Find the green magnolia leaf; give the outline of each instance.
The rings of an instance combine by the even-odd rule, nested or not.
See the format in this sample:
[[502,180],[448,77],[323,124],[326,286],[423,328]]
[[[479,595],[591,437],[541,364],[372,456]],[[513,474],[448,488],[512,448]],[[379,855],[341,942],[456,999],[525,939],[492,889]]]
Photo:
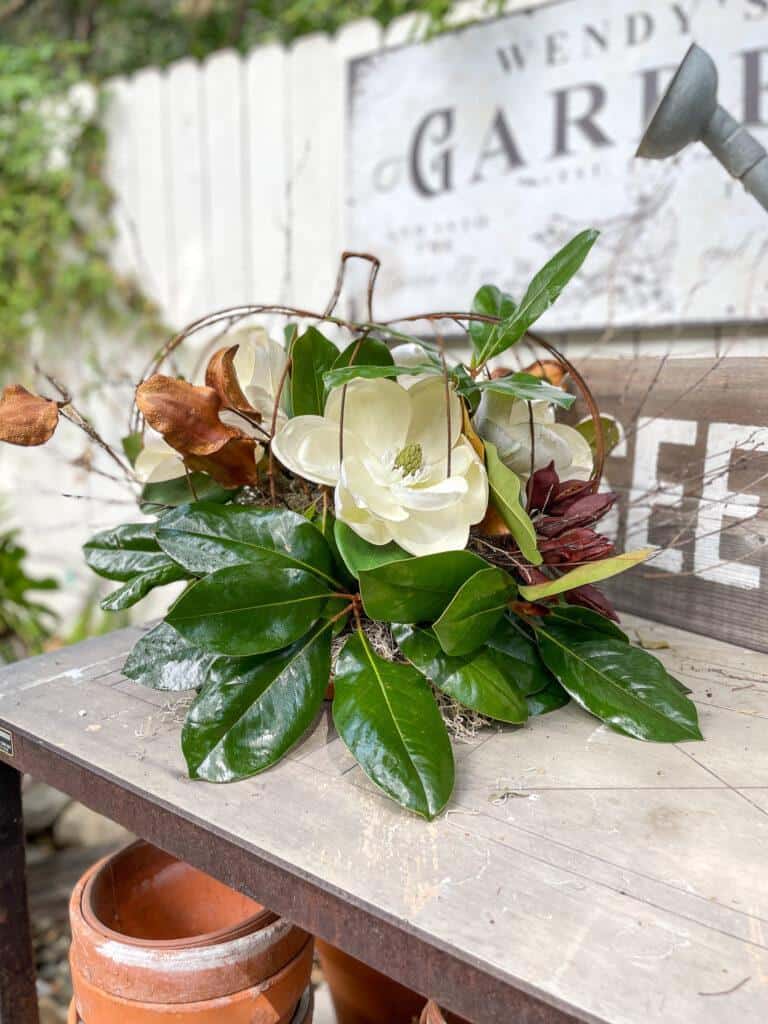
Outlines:
[[409,554],[393,542],[381,546],[373,545],[363,539],[343,522],[335,520],[334,535],[339,552],[347,568],[354,578],[358,577],[360,571],[366,570],[395,561],[410,558]]
[[674,742],[702,739],[695,706],[680,690],[679,685],[656,658],[644,651],[600,634],[585,639],[585,631],[577,627],[552,623],[545,619],[536,625],[542,658],[574,700],[616,730],[640,739],[662,742]]
[[270,652],[286,646],[305,634],[321,615],[331,594],[325,583],[313,574],[299,569],[278,569],[273,565],[249,564],[223,568],[200,580],[187,590],[171,608],[166,621],[190,642],[204,649],[232,656],[242,656]]
[[335,534],[335,529],[337,521],[332,513],[326,509],[325,514],[317,512],[312,520],[324,538],[331,553],[333,566],[333,576],[342,583],[345,590],[356,587],[356,579],[349,570],[339,549]]
[[548,612],[547,621],[555,621],[560,623],[581,626],[593,633],[601,633],[613,638],[629,643],[629,638],[615,622],[591,609],[573,605],[560,604],[553,607]]
[[157,531],[157,539],[163,550],[192,574],[203,575],[227,566],[252,563],[279,568],[296,568],[317,574],[333,585],[333,565],[331,552],[320,531],[302,515],[285,509],[270,510],[243,506],[197,503],[183,506],[163,517]]
[[433,631],[418,626],[398,625],[393,630],[393,634],[404,656],[439,689],[465,706],[494,719],[515,724],[523,723],[529,715],[525,697],[512,680],[505,676],[496,663],[491,651],[484,648],[460,657],[445,655]]
[[357,378],[370,379],[393,378],[400,376],[418,375],[425,374],[436,375],[442,372],[440,366],[431,363],[407,367],[391,365],[360,365],[356,364],[331,370],[323,374],[323,378],[326,388],[330,390],[344,385]]
[[362,339],[355,339],[338,355],[332,367],[333,370],[349,366],[353,364],[369,366],[392,366],[393,358],[389,349],[385,342],[377,338],[367,337]]
[[560,576],[545,583],[520,586],[520,593],[524,600],[533,602],[562,593],[577,587],[609,578],[627,570],[650,557],[658,549],[651,547],[625,553],[582,565]]
[[476,381],[463,365],[459,364],[451,370],[451,378],[454,383],[457,394],[464,398],[467,406],[467,411],[470,416],[475,414],[480,401],[481,394]]
[[123,674],[145,686],[164,691],[180,691],[198,689],[207,682],[211,667],[222,656],[199,649],[191,644],[166,623],[162,622],[144,635],[134,646],[122,670]]
[[491,499],[518,546],[524,558],[533,565],[541,565],[542,557],[537,547],[536,532],[532,522],[521,502],[521,485],[520,478],[502,462],[494,445],[486,441],[485,445],[487,470]]
[[513,619],[505,617],[498,624],[488,640],[487,650],[506,679],[514,684],[526,697],[545,689],[552,681],[553,677],[541,658],[537,642]]
[[490,359],[500,354],[520,339],[530,327],[556,300],[564,287],[579,269],[598,236],[598,231],[588,230],[580,233],[564,246],[533,278],[519,304],[511,314],[503,319],[490,333],[480,349],[476,349],[476,365],[482,365]]
[[143,488],[139,504],[140,509],[143,514],[156,516],[165,512],[168,507],[174,507],[198,500],[209,502],[224,503],[232,500],[239,494],[239,489],[225,489],[204,473],[190,473],[190,475],[163,482],[146,484]]
[[[600,415],[600,421],[604,440],[606,456],[621,442],[621,429],[617,420],[607,415]],[[587,441],[593,453],[597,451],[596,436],[596,429],[594,420],[590,417],[577,424],[575,428]]]
[[159,566],[137,575],[101,600],[100,607],[106,611],[121,611],[133,606],[141,600],[153,589],[190,578],[188,574],[179,566],[169,560],[166,565]]
[[555,678],[551,677],[549,682],[545,688],[527,697],[526,700],[530,717],[535,717],[558,709],[568,704],[571,698],[568,693]]
[[325,393],[323,385],[323,373],[329,370],[339,356],[338,348],[314,327],[309,327],[293,344],[291,352],[292,364],[289,389],[293,416],[306,415],[323,415],[325,403]]
[[488,567],[488,562],[476,555],[465,550],[409,558],[380,565],[374,568],[359,571],[360,591],[366,614],[374,620],[409,623],[435,620],[441,615],[461,585],[475,573]]
[[566,409],[571,407],[575,400],[575,396],[568,393],[561,388],[553,386],[544,380],[527,373],[519,372],[494,379],[475,381],[474,386],[477,390],[503,394],[515,398],[527,401],[546,401]]
[[[512,296],[493,285],[483,285],[475,294],[472,305],[472,312],[487,316],[498,317],[504,320],[515,313],[516,305]],[[469,321],[468,330],[475,354],[479,356],[487,345],[497,325],[480,321]]]
[[137,458],[143,447],[143,433],[140,431],[124,436],[121,440],[121,445],[125,454],[128,459],[131,466],[134,466]]
[[370,779],[401,805],[428,819],[434,818],[445,806],[452,792],[454,781],[454,761],[449,738],[429,685],[422,675],[410,665],[386,661],[375,654],[363,633],[358,633],[348,639],[337,662],[334,683],[333,719],[339,734]]
[[494,566],[489,566],[472,575],[459,589],[434,625],[434,632],[443,650],[448,655],[460,655],[467,654],[484,644],[504,615],[510,600],[518,591],[514,580],[503,570]]
[[96,534],[82,547],[86,562],[90,568],[100,576],[113,580],[124,582],[132,579],[139,574],[168,566],[171,560],[160,548],[156,536],[157,523],[137,523],[123,525]]
[[331,659],[331,626],[325,623],[286,649],[275,654],[239,659],[218,659],[210,675],[210,680],[189,711],[182,735],[182,747],[191,777],[212,782],[228,782],[248,777],[267,768],[281,758],[308,729],[320,708],[329,682]]

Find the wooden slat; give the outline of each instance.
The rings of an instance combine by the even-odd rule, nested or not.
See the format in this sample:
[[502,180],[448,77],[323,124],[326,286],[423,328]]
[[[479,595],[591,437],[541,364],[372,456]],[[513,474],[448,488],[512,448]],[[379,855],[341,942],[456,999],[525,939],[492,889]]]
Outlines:
[[579,363],[602,410],[618,418],[627,439],[606,464],[607,483],[621,494],[618,539],[622,550],[655,544],[664,549],[647,564],[618,578],[606,587],[622,608],[653,614],[654,618],[761,650],[768,650],[768,603],[765,586],[768,567],[768,401],[761,383],[768,378],[768,359],[721,358],[717,360],[641,359],[630,360],[587,360]]
[[[148,802],[210,829],[209,841],[190,848],[189,857],[358,954],[406,981],[412,968],[392,947],[369,942],[375,919],[428,947],[441,950],[582,1020],[629,1024],[637,1021],[762,1024],[768,992],[768,891],[762,881],[768,846],[768,675],[764,658],[724,643],[631,617],[624,624],[647,645],[663,645],[657,655],[694,691],[706,741],[676,745],[641,744],[613,733],[575,706],[533,721],[523,729],[489,728],[466,747],[458,747],[457,790],[447,813],[431,825],[407,814],[383,798],[359,772],[323,714],[310,737],[276,768],[245,783],[224,787],[193,784],[185,778],[178,737],[182,708],[173,694],[163,706],[148,704],[140,690],[92,674],[129,648],[137,632],[107,638],[0,672],[0,724],[19,736],[19,751],[43,745],[48,759],[35,760],[42,770],[57,757],[114,781]],[[453,988],[447,975],[429,974],[430,956],[424,951],[421,963],[433,995],[458,1012],[470,1005],[471,993]],[[174,843],[151,811],[131,818],[120,801],[111,812],[152,839]],[[316,912],[317,900],[291,895],[298,891],[341,896],[347,910],[331,920]],[[254,857],[247,873],[215,852],[223,840]],[[481,1024],[511,1020],[505,1008],[490,1004]],[[355,922],[367,920],[364,944]],[[267,892],[258,885],[264,877],[273,879]],[[77,653],[87,673],[76,675]],[[98,805],[98,785],[87,791]]]

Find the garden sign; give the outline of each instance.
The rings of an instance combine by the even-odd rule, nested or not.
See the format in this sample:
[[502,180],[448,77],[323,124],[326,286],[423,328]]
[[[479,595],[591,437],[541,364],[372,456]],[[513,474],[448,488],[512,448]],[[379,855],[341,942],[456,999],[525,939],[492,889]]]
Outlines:
[[720,101],[764,143],[768,142],[768,0],[611,0],[564,0],[412,45],[365,56],[349,65],[350,236],[353,246],[374,252],[383,260],[377,311],[383,317],[423,308],[459,309],[479,284],[492,279],[515,295],[547,254],[584,226],[597,226],[602,235],[600,253],[577,284],[541,323],[548,329],[760,320],[768,315],[768,248],[765,219],[755,202],[730,180],[703,146],[692,146],[675,161],[652,163],[633,159],[642,131],[681,58],[694,39],[712,53],[720,72]]

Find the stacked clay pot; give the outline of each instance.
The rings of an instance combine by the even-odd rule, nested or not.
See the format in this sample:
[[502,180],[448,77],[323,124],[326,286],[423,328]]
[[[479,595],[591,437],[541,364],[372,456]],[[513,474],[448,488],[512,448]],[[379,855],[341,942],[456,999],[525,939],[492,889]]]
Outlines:
[[74,997],[70,1020],[88,1024],[220,1024],[309,1024],[313,1016],[308,992],[314,947],[310,936],[248,898],[147,843],[137,842],[92,867],[77,884],[70,903],[72,938],[70,957]]

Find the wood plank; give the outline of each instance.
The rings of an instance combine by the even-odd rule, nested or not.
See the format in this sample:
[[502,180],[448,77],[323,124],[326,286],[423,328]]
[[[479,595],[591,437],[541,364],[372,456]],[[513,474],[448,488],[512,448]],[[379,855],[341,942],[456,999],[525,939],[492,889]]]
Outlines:
[[[693,691],[701,709],[705,743],[644,746],[613,733],[575,707],[536,720],[523,729],[491,728],[458,753],[457,791],[447,813],[431,825],[406,814],[381,796],[354,766],[324,715],[309,738],[276,768],[245,783],[224,787],[191,784],[185,777],[178,736],[183,700],[169,694],[168,709],[148,703],[138,687],[113,683],[115,676],[78,678],[61,654],[36,660],[37,687],[23,665],[0,673],[0,724],[16,733],[18,757],[66,781],[75,770],[88,773],[86,800],[139,832],[261,898],[277,910],[466,1014],[476,997],[445,964],[463,963],[572,1019],[628,1024],[674,1020],[721,1024],[724,1018],[762,1024],[768,991],[768,893],[761,881],[768,848],[768,773],[762,756],[768,742],[768,685],[764,660],[737,647],[629,616],[625,624],[647,642],[669,644],[658,655]],[[88,671],[131,645],[136,632],[104,638],[81,653]],[[492,993],[480,1022],[510,1024],[511,1005]],[[550,1020],[529,1008],[520,1020]],[[193,840],[182,828],[206,828]],[[132,798],[115,799],[117,786]]]
[[[768,602],[765,585],[768,562],[768,397],[759,383],[768,377],[768,359],[720,358],[714,360],[649,358],[629,360],[589,359],[578,363],[603,411],[618,418],[626,438],[607,461],[606,478],[611,488],[619,492],[618,541],[622,550],[657,544],[663,550],[646,564],[618,578],[605,587],[621,608],[641,613],[653,609],[654,618],[759,650],[768,651]],[[574,414],[578,419],[587,412],[579,402]]]

